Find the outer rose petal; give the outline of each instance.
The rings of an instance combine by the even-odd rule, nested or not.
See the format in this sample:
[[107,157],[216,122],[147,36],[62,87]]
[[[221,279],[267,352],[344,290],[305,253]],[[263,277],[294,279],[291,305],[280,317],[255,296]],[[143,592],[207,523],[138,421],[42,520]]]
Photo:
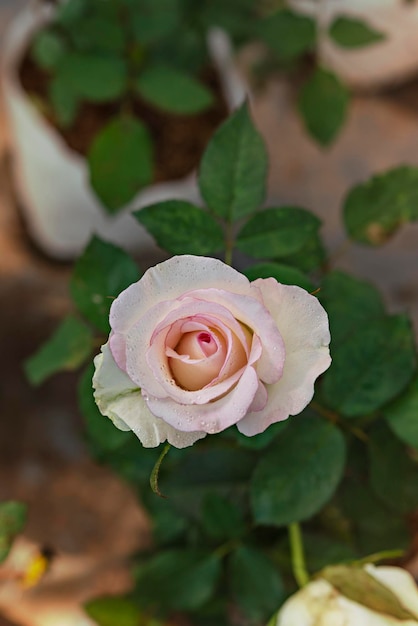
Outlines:
[[251,295],[250,282],[246,277],[217,259],[187,255],[175,256],[160,264],[147,270],[139,281],[131,285],[119,295],[112,305],[110,312],[110,323],[113,330],[124,333],[128,329],[151,308],[162,301],[174,300],[192,290],[211,288],[222,289],[238,294]]
[[236,386],[220,399],[201,405],[182,405],[169,398],[161,399],[151,397],[147,398],[148,405],[153,413],[160,416],[167,422],[180,428],[184,431],[194,431],[200,428],[208,433],[213,434],[224,430],[238,421],[246,414],[258,391],[259,383],[257,375],[253,367],[248,366],[243,373]]
[[102,414],[110,418],[117,427],[122,430],[132,430],[139,439],[144,447],[155,447],[166,440],[175,447],[180,448],[188,447],[207,434],[203,432],[180,432],[161,419],[153,415],[149,410],[139,388],[129,378],[116,364],[107,343],[102,348],[102,353],[95,357],[94,362],[96,370],[93,379],[94,394],[95,400]]
[[282,378],[276,384],[266,385],[268,400],[266,406],[261,411],[248,413],[236,426],[244,435],[251,436],[263,432],[269,425],[300,413],[307,405],[313,397],[315,379],[328,368],[331,362],[328,346],[330,342],[330,337],[327,314],[317,299],[299,287],[283,285],[271,278],[255,280],[253,284],[259,288],[267,308],[276,322],[285,343],[286,357]]

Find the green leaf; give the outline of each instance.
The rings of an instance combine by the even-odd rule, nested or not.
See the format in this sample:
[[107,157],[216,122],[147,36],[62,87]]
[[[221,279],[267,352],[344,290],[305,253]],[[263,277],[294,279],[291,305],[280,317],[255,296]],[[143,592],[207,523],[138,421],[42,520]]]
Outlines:
[[26,506],[22,503],[15,501],[6,501],[0,503],[0,563],[6,559],[14,539],[23,529],[26,522]]
[[377,410],[403,390],[411,379],[415,369],[415,359],[414,338],[410,323],[406,316],[402,315],[371,320],[360,327],[357,332],[349,335],[333,354],[333,362],[331,368],[324,377],[323,392],[325,400],[330,407],[340,412],[347,417],[358,417]]
[[387,587],[362,568],[338,565],[325,568],[320,574],[321,578],[326,580],[345,597],[356,603],[367,607],[372,611],[390,617],[395,618],[395,621],[415,620],[416,615],[411,613],[405,609],[396,595]]
[[140,276],[138,268],[133,259],[124,251],[115,245],[93,237],[81,256],[75,264],[70,283],[71,296],[79,311],[103,333],[108,334],[110,329],[109,320],[109,311],[113,300],[132,283],[136,282]]
[[139,566],[136,572],[136,596],[141,604],[146,607],[169,611],[181,610],[186,611],[193,611],[205,604],[213,595],[221,572],[219,560],[215,556],[191,549],[172,549],[158,554]]
[[55,20],[60,24],[71,29],[71,26],[75,23],[80,21],[84,14],[88,6],[88,4],[92,0],[73,0],[58,4],[55,11]]
[[173,254],[211,255],[223,249],[224,245],[224,237],[222,229],[212,216],[189,202],[180,200],[169,200],[146,207],[134,212],[134,216],[151,234],[161,248]]
[[73,52],[65,55],[58,68],[57,77],[68,86],[68,90],[76,94],[79,98],[99,103],[118,99],[124,93],[127,83],[127,68],[123,59],[115,55],[105,55]]
[[389,507],[396,512],[406,514],[418,508],[418,464],[409,457],[403,444],[395,438],[386,425],[382,423],[377,425],[373,430],[370,437],[369,451],[370,465],[370,485],[377,496]]
[[320,534],[316,532],[309,531],[303,533],[304,544],[305,548],[305,556],[309,570],[315,572],[328,565],[341,563],[343,561],[353,561],[357,556],[352,547],[346,543],[338,540],[327,534]]
[[385,242],[404,223],[418,219],[418,168],[402,166],[376,176],[352,189],[345,200],[343,211],[345,226],[350,237],[358,242],[370,245],[379,245]]
[[54,76],[49,84],[48,93],[49,97],[58,125],[64,128],[70,127],[76,118],[79,108],[79,98],[68,83],[58,75]]
[[345,48],[357,48],[367,46],[385,39],[385,35],[369,26],[364,21],[346,17],[338,17],[331,25],[329,32],[332,39],[339,45]]
[[307,130],[316,141],[323,146],[327,146],[333,141],[345,120],[349,101],[349,91],[334,74],[322,68],[317,68],[309,80],[305,83],[300,92],[298,106]]
[[281,207],[279,208],[270,208],[259,212],[247,221],[239,233],[236,242],[236,246],[240,251],[257,258],[283,257],[300,251],[313,234],[317,232],[321,223],[319,219],[307,210],[296,207]]
[[77,24],[77,28],[72,29],[72,38],[75,45],[80,51],[96,53],[100,52],[109,53],[119,53],[123,54],[126,44],[124,31],[121,25],[110,18],[103,15],[95,14],[80,20]]
[[213,492],[209,492],[204,498],[202,506],[202,525],[206,533],[212,538],[221,541],[225,541],[229,539],[233,539],[241,536],[245,530],[245,523],[240,510],[235,504],[225,497]]
[[410,543],[410,539],[405,520],[396,512],[387,507],[373,492],[369,486],[350,480],[344,482],[338,493],[338,497],[354,535],[355,542],[361,553],[365,555],[388,549],[407,548]]
[[278,436],[287,428],[288,422],[287,420],[270,425],[264,432],[249,437],[239,432],[235,426],[232,427],[223,432],[222,436],[237,441],[240,447],[256,450],[260,450],[265,448]]
[[297,285],[310,292],[314,291],[315,287],[308,277],[298,269],[287,265],[272,262],[268,263],[261,263],[250,267],[243,272],[251,282],[259,278],[265,278],[272,277],[282,284],[291,285]]
[[255,468],[251,483],[251,493],[252,507],[256,521],[261,524],[268,524],[280,526],[307,519],[317,513],[333,494],[341,478],[345,460],[345,441],[340,431],[330,423],[310,415],[294,417],[284,433],[278,438]]
[[258,28],[258,32],[260,37],[267,45],[273,53],[281,61],[289,61],[305,53],[314,49],[316,41],[316,27],[314,21],[310,18],[294,13],[287,9],[280,9],[279,11],[261,21]]
[[393,432],[406,444],[413,447],[418,450],[418,378],[416,375],[411,384],[403,395],[396,399],[384,409],[384,415],[387,423]]
[[315,232],[305,244],[302,250],[279,259],[288,265],[294,266],[304,272],[308,272],[316,270],[322,266],[326,259],[326,252],[322,241],[319,232]]
[[78,319],[72,316],[68,316],[59,326],[45,344],[32,356],[25,362],[24,367],[26,375],[30,383],[35,386],[39,385],[53,374],[59,371],[71,371],[76,369],[90,356],[93,345],[93,337],[88,327]]
[[153,174],[153,156],[152,141],[146,128],[139,120],[125,116],[110,121],[95,138],[89,152],[88,157],[91,185],[109,213],[115,213],[126,204],[133,199],[139,190],[151,182]]
[[210,107],[213,102],[213,95],[206,87],[193,77],[176,69],[160,65],[153,65],[141,72],[136,82],[136,88],[139,94],[147,101],[151,104],[162,110],[177,114],[188,115],[194,114],[202,111]]
[[113,596],[109,597],[105,597],[97,598],[86,603],[84,608],[88,616],[94,620],[98,626],[140,626],[142,623],[141,617],[142,613],[136,605],[130,600],[126,598]]
[[318,296],[329,316],[333,349],[345,341],[349,341],[352,336],[356,334],[363,324],[385,316],[384,306],[381,295],[376,288],[367,282],[354,277],[337,270],[329,273],[323,281]]
[[66,51],[66,46],[62,38],[56,33],[52,31],[44,30],[36,34],[31,47],[31,55],[37,65],[43,69],[50,70],[56,68]]
[[140,5],[140,10],[133,11],[131,17],[132,28],[136,40],[142,44],[148,44],[162,39],[172,32],[178,27],[181,17],[179,2],[178,0],[160,0],[156,3],[155,0],[141,0]]
[[247,105],[244,105],[228,118],[217,131],[211,140],[202,158],[199,175],[199,184],[202,195],[207,205],[212,212],[230,222],[237,220],[254,212],[260,205],[264,199],[266,176],[268,167],[266,150],[262,137],[255,128],[249,114]]
[[120,448],[133,438],[132,432],[124,432],[115,427],[110,419],[101,414],[96,404],[93,396],[92,381],[95,366],[91,363],[80,378],[78,389],[78,400],[80,409],[84,419],[84,423],[88,439],[94,454],[100,456],[109,452]]
[[285,594],[281,577],[273,563],[260,551],[243,545],[233,552],[228,562],[228,576],[232,594],[235,601],[247,619],[256,621],[261,623],[268,619],[284,600]]

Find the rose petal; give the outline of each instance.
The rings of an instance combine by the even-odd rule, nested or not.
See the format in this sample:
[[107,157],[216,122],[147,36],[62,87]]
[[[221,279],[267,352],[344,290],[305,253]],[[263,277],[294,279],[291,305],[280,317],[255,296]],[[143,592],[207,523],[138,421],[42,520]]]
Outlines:
[[[178,306],[171,303],[161,303],[149,311],[132,328],[127,334],[127,343],[129,347],[127,354],[127,372],[131,379],[135,382],[150,396],[163,399],[169,397],[181,404],[206,403],[227,392],[237,381],[236,375],[227,370],[220,372],[228,377],[215,384],[198,391],[187,391],[176,385],[169,367],[168,360],[165,356],[165,334],[159,332],[167,326],[176,324],[179,319],[185,319],[194,317],[206,320],[207,324],[214,324],[218,320],[218,328],[222,329],[224,324],[224,335],[231,331],[240,338],[243,344],[247,350],[247,336],[240,325],[227,309],[217,304],[189,298],[178,302]],[[163,309],[166,314],[162,316],[164,321],[157,325],[155,319],[160,319],[160,313]],[[261,353],[261,347],[257,352],[253,352],[252,359],[259,358]]]
[[182,448],[189,446],[205,436],[206,432],[185,432],[179,431],[151,413],[139,389],[121,369],[117,366],[107,343],[102,348],[102,353],[96,356],[94,360],[96,370],[93,378],[94,396],[99,409],[103,415],[109,417],[120,430],[132,430],[139,439],[144,447],[155,447],[166,440],[175,447]]
[[112,304],[110,312],[110,322],[112,329],[118,332],[125,332],[151,308],[162,301],[174,300],[192,290],[212,287],[231,291],[237,294],[250,294],[250,283],[246,277],[217,259],[206,257],[187,255],[175,256],[160,264],[147,270],[139,281],[131,285],[119,295]]
[[253,367],[248,366],[244,371],[236,386],[225,396],[218,400],[201,405],[182,405],[170,398],[162,399],[151,397],[147,398],[148,405],[153,414],[162,418],[174,427],[186,432],[200,430],[213,434],[224,430],[238,421],[246,414],[253,401],[259,386],[258,377]]
[[221,289],[213,289],[197,290],[187,295],[204,301],[221,305],[233,315],[235,319],[244,324],[255,334],[260,338],[263,348],[261,357],[257,366],[257,371],[261,380],[267,383],[276,382],[282,374],[285,357],[285,350],[281,332],[264,303],[255,280],[251,285],[251,292],[248,296],[225,291]]
[[317,377],[329,367],[331,360],[328,347],[330,340],[327,314],[317,299],[298,287],[278,284],[273,278],[255,280],[256,286],[260,289],[266,305],[279,327],[285,343],[286,359],[282,378],[275,384],[267,385],[268,399],[267,405],[262,411],[249,413],[237,425],[238,429],[248,437],[262,432],[271,424],[285,419],[302,411],[312,399],[314,392],[314,383]]

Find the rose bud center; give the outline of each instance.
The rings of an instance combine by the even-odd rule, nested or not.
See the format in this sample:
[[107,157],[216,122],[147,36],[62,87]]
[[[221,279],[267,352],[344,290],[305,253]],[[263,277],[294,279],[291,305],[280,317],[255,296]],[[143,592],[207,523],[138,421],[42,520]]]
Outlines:
[[218,382],[224,378],[223,374],[230,376],[247,364],[246,351],[238,338],[232,332],[230,341],[218,330],[211,327],[206,330],[194,331],[184,333],[170,353],[169,364],[175,382],[185,390],[194,391],[201,389],[214,382]]

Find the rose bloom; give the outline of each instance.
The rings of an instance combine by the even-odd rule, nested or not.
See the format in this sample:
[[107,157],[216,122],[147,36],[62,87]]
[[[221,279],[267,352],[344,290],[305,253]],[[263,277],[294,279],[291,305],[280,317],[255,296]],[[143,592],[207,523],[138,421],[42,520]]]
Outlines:
[[243,275],[216,259],[197,256],[176,256],[148,270],[138,282],[131,285],[113,302],[110,312],[111,335],[95,360],[94,396],[101,413],[111,419],[118,428],[133,431],[145,447],[155,447],[165,440],[179,448],[186,447],[210,433],[218,433],[235,424],[241,433],[250,436],[263,432],[269,425],[301,412],[313,396],[315,379],[330,366],[329,343],[328,316],[316,298],[297,286],[282,285],[272,278],[250,281]]
[[342,595],[328,582],[322,579],[315,580],[287,600],[278,614],[276,626],[402,626],[418,626],[418,590],[414,580],[409,573],[399,567],[366,565],[364,570],[396,596],[401,608],[410,614],[410,618],[400,619],[383,612],[379,612],[353,601]]

